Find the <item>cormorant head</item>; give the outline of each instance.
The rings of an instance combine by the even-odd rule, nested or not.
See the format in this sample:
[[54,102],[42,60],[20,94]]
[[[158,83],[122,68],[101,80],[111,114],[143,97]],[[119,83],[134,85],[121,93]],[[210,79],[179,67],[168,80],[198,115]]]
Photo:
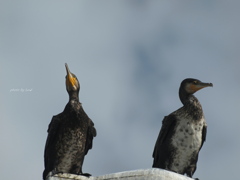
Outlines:
[[201,80],[190,78],[188,78],[182,81],[180,86],[179,93],[180,98],[183,103],[183,105],[185,101],[188,96],[193,94],[197,91],[203,88],[207,87],[211,87],[214,85],[211,83],[206,83],[199,81]]
[[181,84],[180,88],[182,88],[189,94],[193,94],[197,91],[203,88],[207,87],[211,87],[214,85],[211,83],[207,83],[201,82],[201,81],[197,79],[188,78],[184,80],[183,80]]
[[66,79],[66,88],[68,92],[69,93],[73,92],[77,92],[78,94],[80,87],[80,85],[78,80],[76,76],[72,73],[70,71],[68,67],[67,63],[65,63],[66,71],[67,72]]

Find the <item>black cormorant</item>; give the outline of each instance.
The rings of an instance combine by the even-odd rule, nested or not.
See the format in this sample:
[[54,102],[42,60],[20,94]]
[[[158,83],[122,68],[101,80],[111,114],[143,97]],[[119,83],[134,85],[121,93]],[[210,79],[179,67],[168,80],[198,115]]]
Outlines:
[[93,139],[96,135],[96,130],[92,121],[85,112],[82,105],[79,101],[79,96],[80,85],[76,76],[72,73],[70,71],[67,64],[65,64],[66,69],[67,73],[66,78],[66,88],[69,95],[69,101],[65,107],[63,112],[53,117],[49,125],[48,130],[48,135],[45,147],[44,158],[45,169],[43,173],[43,179],[45,180],[50,171],[53,175],[59,173],[66,173],[77,174],[81,175],[90,176],[90,174],[82,172],[82,165],[84,160],[84,156],[88,153],[88,150],[92,148],[92,143]]
[[165,116],[162,122],[162,127],[158,136],[153,153],[154,162],[152,167],[156,168],[160,168],[172,171],[181,174],[187,174],[187,176],[192,177],[196,169],[196,165],[198,160],[198,154],[205,140],[206,140],[207,126],[204,116],[201,104],[198,100],[193,94],[200,89],[214,85],[211,83],[204,83],[196,79],[189,78],[182,81],[179,91],[179,96],[183,106],[177,110],[167,116]]

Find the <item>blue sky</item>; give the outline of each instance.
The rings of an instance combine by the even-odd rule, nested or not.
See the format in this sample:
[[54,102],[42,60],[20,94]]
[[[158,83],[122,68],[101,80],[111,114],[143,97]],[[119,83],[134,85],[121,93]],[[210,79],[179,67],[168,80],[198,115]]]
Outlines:
[[240,2],[232,0],[228,1],[203,0],[144,1],[62,1],[8,1],[2,0],[0,4],[0,50],[1,112],[0,129],[1,155],[0,169],[2,179],[10,179],[29,180],[33,178],[41,179],[43,168],[43,154],[47,132],[47,128],[52,116],[62,112],[68,100],[68,95],[65,88],[65,77],[66,73],[64,63],[68,63],[70,69],[79,79],[81,88],[80,93],[80,99],[86,112],[95,124],[98,134],[94,141],[93,148],[86,157],[83,170],[96,176],[105,174],[151,167],[153,160],[151,156],[163,117],[182,106],[178,97],[178,88],[183,79],[190,77],[213,83],[213,88],[207,88],[195,93],[203,107],[208,126],[207,140],[200,153],[197,171],[194,176],[203,179],[226,179],[230,175],[233,179],[238,177],[240,156],[239,129],[238,111],[240,107],[239,93],[240,89],[239,72],[240,61],[239,44],[240,40],[239,9]]

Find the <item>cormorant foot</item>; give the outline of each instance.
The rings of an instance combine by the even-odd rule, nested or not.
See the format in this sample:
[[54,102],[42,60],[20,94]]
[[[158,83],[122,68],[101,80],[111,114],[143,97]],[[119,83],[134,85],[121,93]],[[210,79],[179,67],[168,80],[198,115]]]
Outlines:
[[88,177],[93,176],[91,174],[87,173],[80,173],[82,174],[78,174],[80,175]]
[[58,171],[54,169],[54,170],[51,171],[51,176],[53,176],[57,174],[63,174],[63,172],[62,171]]

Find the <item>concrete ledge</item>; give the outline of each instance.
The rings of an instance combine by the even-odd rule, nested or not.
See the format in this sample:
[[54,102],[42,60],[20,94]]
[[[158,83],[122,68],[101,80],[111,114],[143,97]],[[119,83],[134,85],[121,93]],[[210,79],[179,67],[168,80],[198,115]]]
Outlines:
[[47,180],[93,180],[96,178],[92,176],[90,177],[89,178],[84,176],[72,174],[64,173],[58,173],[60,174],[56,174],[52,176],[50,175],[48,175]]
[[155,168],[151,168],[153,169],[140,169],[138,170],[121,172],[110,174],[99,176],[93,177],[93,176],[88,178],[88,177],[71,174],[64,173],[62,174],[57,174],[53,176],[49,176],[47,180],[116,180],[120,179],[127,180],[194,180],[190,178],[173,172],[161,169]]

